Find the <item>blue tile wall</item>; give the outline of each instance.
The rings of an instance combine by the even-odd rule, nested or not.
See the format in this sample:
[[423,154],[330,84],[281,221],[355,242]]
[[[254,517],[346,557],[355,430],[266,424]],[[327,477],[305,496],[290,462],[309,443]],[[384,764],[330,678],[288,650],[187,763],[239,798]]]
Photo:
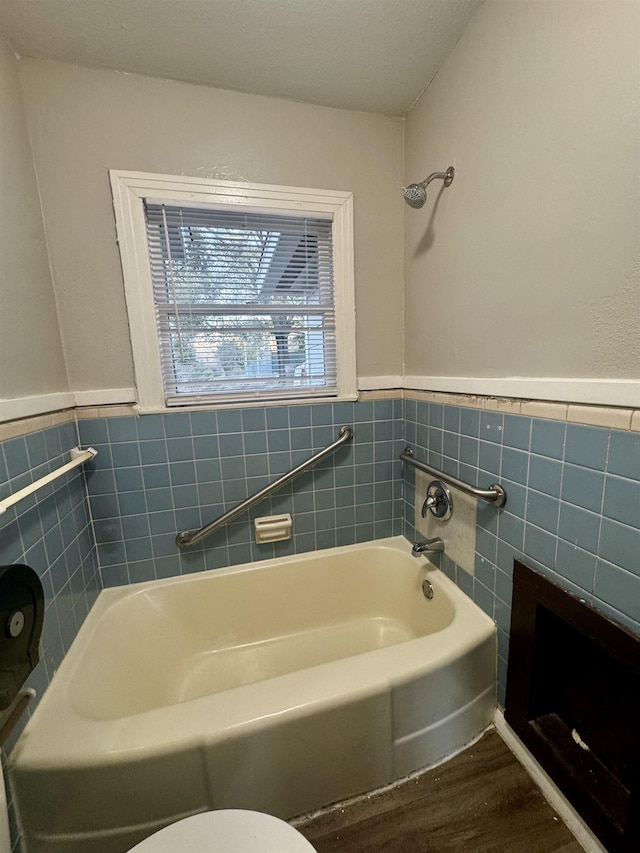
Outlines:
[[[95,544],[91,527],[84,472],[77,468],[0,514],[0,565],[25,563],[36,571],[42,583],[45,596],[45,612],[40,647],[40,661],[25,684],[37,692],[3,749],[8,754],[70,646],[101,588]],[[69,461],[69,450],[78,445],[76,423],[69,423],[2,442],[0,446],[0,500]],[[13,799],[10,794],[9,811],[11,837],[15,850],[20,844]]]
[[[443,555],[440,567],[497,622],[499,641],[499,700],[504,704],[509,638],[513,561],[516,557],[546,575],[636,633],[640,634],[640,434],[541,419],[405,400],[404,407],[406,443],[413,447],[417,457],[459,478],[484,487],[498,480],[507,491],[507,503],[501,510],[479,501],[476,535],[475,577]],[[414,539],[415,471],[405,470],[405,536]]]
[[[480,486],[499,480],[508,492],[507,506],[500,510],[481,502],[478,508],[475,577],[443,556],[441,568],[498,623],[500,698],[504,699],[508,648],[513,558],[524,560],[636,632],[640,632],[640,434],[405,399],[351,403],[329,403],[83,420],[5,442],[0,453],[0,495],[6,495],[67,460],[67,451],[78,443],[97,447],[98,458],[0,517],[0,555],[3,563],[27,562],[41,574],[47,601],[42,661],[33,677],[34,686],[43,689],[68,648],[100,588],[402,534],[413,540],[415,493],[413,468],[404,472],[397,456],[406,444],[433,466]],[[176,531],[201,526],[333,441],[343,423],[354,426],[355,440],[192,550],[179,551],[174,543]],[[253,517],[291,511],[294,523],[292,541],[258,546],[253,542]]]
[[[101,588],[97,557],[89,511],[83,468],[77,468],[46,486],[0,515],[0,564],[26,563],[36,571],[42,583],[45,595],[45,614],[40,650],[40,661],[27,683],[40,695],[58,667]],[[79,443],[76,424],[72,422],[5,441],[0,446],[0,499],[6,497],[69,461],[69,451]],[[29,707],[33,710],[37,703],[35,699]]]
[[[401,534],[403,513],[401,465],[399,461],[403,432],[402,403],[399,399],[352,403],[348,402],[119,417],[79,421],[81,444],[94,446],[100,453],[86,468],[88,492],[104,586],[142,581]],[[200,544],[188,550],[178,550],[174,540],[178,531],[202,526],[334,441],[341,425],[353,425],[354,440]],[[293,535],[290,541],[264,545],[254,543],[253,518],[287,511],[293,515]]]

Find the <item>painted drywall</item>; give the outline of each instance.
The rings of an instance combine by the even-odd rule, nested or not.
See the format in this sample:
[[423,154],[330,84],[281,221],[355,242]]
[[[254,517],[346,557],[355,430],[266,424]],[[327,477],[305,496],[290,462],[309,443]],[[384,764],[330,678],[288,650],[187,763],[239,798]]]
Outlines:
[[2,409],[16,398],[67,391],[68,387],[49,266],[38,193],[22,104],[16,59],[10,48],[0,41],[0,396]]
[[[611,380],[640,379],[640,140],[638,112],[640,101],[640,5],[636,0],[508,2],[487,0],[406,121],[406,181],[419,181],[431,172],[453,165],[457,174],[450,189],[434,182],[425,208],[405,212],[407,286],[405,320],[407,375],[435,377],[550,377]],[[529,396],[516,382],[507,394]],[[572,399],[564,387],[559,399]]]
[[353,191],[354,197],[358,374],[401,374],[403,337],[402,163],[403,151],[403,120],[314,106],[188,84],[36,60],[22,60],[20,72],[44,214],[71,387],[76,391],[133,387],[134,380],[126,310],[108,177],[109,168]]

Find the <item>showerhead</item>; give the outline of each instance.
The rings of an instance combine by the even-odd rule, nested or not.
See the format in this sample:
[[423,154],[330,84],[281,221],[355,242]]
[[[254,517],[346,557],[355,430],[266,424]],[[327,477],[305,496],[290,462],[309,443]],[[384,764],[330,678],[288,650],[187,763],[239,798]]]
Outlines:
[[406,203],[415,210],[423,207],[427,199],[426,187],[433,179],[442,179],[445,187],[449,187],[453,180],[455,172],[454,167],[449,167],[446,172],[437,172],[430,175],[423,181],[419,183],[414,183],[403,188],[403,192]]
[[422,183],[415,183],[403,188],[404,197],[406,202],[410,207],[418,209],[421,208],[425,204],[427,195],[426,192],[426,185]]

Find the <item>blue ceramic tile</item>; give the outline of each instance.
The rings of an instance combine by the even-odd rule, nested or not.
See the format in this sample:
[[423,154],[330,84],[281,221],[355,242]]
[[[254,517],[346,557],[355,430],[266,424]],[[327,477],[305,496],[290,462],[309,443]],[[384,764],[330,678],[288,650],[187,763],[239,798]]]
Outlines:
[[568,424],[566,432],[565,455],[565,461],[604,472],[606,464],[609,435],[608,430],[600,428],[573,424]]
[[[173,503],[170,488],[156,488],[148,489],[142,493],[135,492],[131,494],[136,496],[140,495],[142,497],[137,499],[137,504],[140,509],[133,509],[130,501],[130,510],[129,514],[134,514],[137,512],[143,512],[147,508],[150,513],[172,509]],[[119,500],[122,508],[122,499]],[[145,506],[145,498],[146,499],[146,508]]]
[[124,540],[146,536],[150,535],[149,517],[146,513],[142,514],[126,516],[122,518],[122,531]]
[[498,523],[498,532],[499,538],[515,548],[522,550],[524,538],[524,523],[522,519],[518,518],[503,510],[500,515]]
[[485,587],[477,578],[474,579],[473,590],[473,599],[476,605],[480,607],[484,612],[492,618],[494,609],[494,597],[492,592]]
[[168,461],[173,462],[177,462],[190,460],[194,460],[194,449],[192,437],[186,437],[184,438],[171,438],[167,440]]
[[489,442],[479,441],[479,450],[478,467],[492,476],[496,478],[500,476],[501,458],[501,446]]
[[562,490],[562,499],[577,506],[600,513],[602,506],[602,500],[604,484],[604,473],[569,464],[565,464],[563,473]]
[[497,540],[495,536],[479,527],[476,529],[476,552],[487,559],[494,565],[496,561],[497,547]]
[[555,569],[559,574],[587,592],[591,592],[593,587],[596,559],[595,555],[581,549],[560,539],[558,539]]
[[512,601],[513,587],[513,583],[512,576],[504,572],[498,568],[495,573],[495,595],[503,602],[510,606]]
[[374,427],[374,437],[376,442],[381,441],[391,441],[393,438],[393,423],[390,421],[376,421]]
[[26,445],[29,462],[29,467],[32,469],[39,465],[41,465],[48,461],[48,455],[43,433],[37,432],[26,436]]
[[149,560],[153,555],[151,536],[137,538],[129,539],[125,541],[125,550],[127,561]]
[[558,532],[559,537],[586,550],[595,553],[598,541],[600,522],[600,516],[569,504],[562,503],[560,509]]
[[[98,545],[98,557],[101,567],[109,567],[126,563],[126,558],[124,542],[120,541],[116,541]],[[106,586],[106,580],[107,576],[103,575]]]
[[526,486],[528,474],[529,454],[524,452],[507,447],[503,447],[502,454],[501,477]]
[[460,589],[471,598],[473,597],[473,577],[461,567],[457,565],[456,570],[456,582]]
[[162,487],[169,487],[171,483],[168,464],[156,464],[143,466],[142,470],[145,489],[152,489]]
[[[524,519],[526,512],[526,505],[527,489],[522,485],[509,481],[501,479],[500,484],[505,489],[506,495],[506,502],[504,505],[508,512],[519,517]],[[492,509],[495,514],[499,511],[492,505],[488,505]],[[483,485],[491,485],[491,483]]]
[[196,479],[196,465],[192,462],[169,462],[169,473],[171,477],[171,486],[183,486],[188,483],[195,483]]
[[[271,407],[266,410],[266,421],[268,430],[277,429],[289,429],[289,410],[285,407],[277,406],[279,407]],[[322,422],[324,423],[331,423],[331,412],[329,407],[328,416],[328,420]]]
[[136,442],[129,442],[125,443],[112,443],[111,449],[113,464],[115,468],[132,466],[140,464],[140,457],[139,444]]
[[640,577],[599,559],[596,566],[594,589],[594,595],[606,603],[611,605],[636,621],[640,623]]
[[244,451],[243,437],[242,433],[228,433],[226,434],[221,434],[218,440],[221,457],[238,456],[242,455]]
[[479,445],[479,441],[473,438],[462,435],[461,434],[459,442],[460,461],[473,467],[478,467]]
[[[147,511],[148,504],[146,498],[147,492],[138,490],[139,491],[123,492],[118,493],[118,502],[120,509],[121,516],[139,514]],[[163,490],[170,500],[170,489]]]
[[78,423],[79,436],[82,444],[93,446],[109,442],[109,437],[106,420],[102,419],[93,419],[89,420],[80,420]]
[[209,411],[191,412],[191,431],[193,436],[212,436],[217,435],[218,431],[216,412]]
[[603,517],[601,524],[601,529],[598,550],[598,555],[608,561],[640,576],[640,530],[621,524]]
[[217,412],[217,418],[218,430],[220,434],[229,433],[237,433],[242,431],[242,415],[240,410],[223,410]]
[[251,456],[249,459],[242,456],[225,456],[225,458],[220,460],[220,476],[222,480],[236,480],[244,478],[247,472],[256,477],[266,473],[269,460],[269,456]]
[[459,437],[457,433],[452,433],[444,430],[443,437],[443,454],[454,459],[459,460]]
[[94,519],[103,518],[114,518],[120,513],[120,509],[118,505],[118,497],[115,492],[113,494],[105,495],[91,495],[90,501],[91,503],[91,513]]
[[[353,426],[355,415],[354,409],[355,403],[348,401],[341,401],[341,402],[333,404],[333,424],[338,427],[345,425],[348,426]],[[293,426],[291,419],[293,409],[290,409],[290,424]]]
[[247,409],[241,412],[242,430],[244,432],[264,431],[266,428],[266,413],[264,408],[256,408],[254,409]]
[[460,427],[461,409],[454,406],[445,406],[444,411],[444,429],[453,432],[460,433]]
[[311,407],[308,405],[297,405],[291,407],[289,413],[289,421],[291,428],[304,427],[310,426],[311,422]]
[[87,482],[90,494],[104,494],[116,491],[115,477],[113,471],[107,470],[104,471],[98,470],[86,472]]
[[531,423],[531,419],[522,416],[506,414],[504,418],[503,444],[509,447],[524,450],[528,450],[530,445]]
[[191,437],[191,419],[189,413],[181,412],[173,412],[164,415],[164,427],[167,438]]
[[532,423],[531,442],[531,451],[536,454],[557,459],[563,459],[566,424],[561,422],[549,420],[533,419]]
[[524,553],[527,557],[532,558],[541,564],[550,568],[554,567],[557,540],[556,536],[541,529],[531,524],[527,524],[525,528]]
[[120,417],[118,418],[112,418],[108,419],[107,424],[109,436],[111,442],[130,442],[138,440],[137,425],[137,418],[133,417]]
[[479,435],[482,440],[495,443],[502,443],[503,433],[503,425],[504,417],[502,413],[487,411],[482,411],[480,415],[480,431]]
[[270,429],[267,434],[267,446],[268,452],[288,451],[290,447],[290,433],[288,429]]
[[417,401],[413,400],[404,400],[403,403],[404,417],[407,421],[416,422]]
[[441,430],[443,426],[444,407],[442,405],[430,402],[428,420],[430,426]]
[[167,443],[165,440],[156,439],[152,440],[141,441],[139,445],[140,453],[140,463],[143,465],[163,463],[168,462]]
[[139,440],[165,439],[164,423],[164,419],[162,415],[156,414],[149,414],[147,415],[141,415],[138,420],[137,431]]
[[384,399],[386,400],[378,400],[374,401],[374,420],[376,421],[391,420],[393,413],[393,401]]
[[607,472],[640,481],[640,433],[634,432],[623,432],[616,430],[611,430],[610,439]]
[[475,560],[475,576],[485,587],[493,592],[495,583],[495,578],[496,570],[491,561],[476,553]]
[[560,504],[558,500],[530,489],[527,494],[527,499],[526,518],[527,522],[535,525],[550,533],[556,534],[558,528],[559,506]]
[[27,453],[26,444],[24,437],[18,437],[4,442],[3,447],[7,472],[10,478],[14,478],[24,473],[29,470],[29,462]]
[[116,487],[118,492],[123,491],[131,491],[143,489],[144,485],[142,471],[142,467],[130,467],[128,468],[120,468],[115,470]]
[[640,482],[625,479],[607,474],[605,482],[605,489],[603,511],[604,515],[615,520],[636,528],[640,528]]
[[177,512],[179,508],[190,507],[195,507],[199,505],[198,488],[195,484],[188,484],[184,485],[172,486],[172,496],[174,506]]
[[545,457],[531,454],[529,464],[529,478],[528,487],[555,497],[560,497],[563,470],[563,466],[561,462]]
[[473,437],[478,437],[480,430],[480,413],[478,410],[463,408],[461,411],[461,422],[460,427],[462,435]]

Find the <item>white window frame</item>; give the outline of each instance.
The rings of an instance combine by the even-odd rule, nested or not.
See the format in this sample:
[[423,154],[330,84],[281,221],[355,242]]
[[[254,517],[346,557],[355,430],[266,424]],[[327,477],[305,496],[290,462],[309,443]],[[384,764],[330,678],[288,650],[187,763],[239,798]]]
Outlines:
[[[353,196],[350,192],[202,179],[192,177],[109,170],[121,259],[137,389],[139,411],[145,412],[169,411],[164,398],[163,380],[144,213],[144,201],[224,209],[235,208],[253,212],[300,216],[330,216],[333,222],[333,252],[336,326],[337,396],[313,396],[274,400],[272,404],[345,399],[357,399],[355,348],[355,304],[353,214]],[[219,400],[213,395],[205,407],[248,406],[257,403],[249,397],[231,402]],[[182,407],[172,406],[170,410],[204,407],[187,403]]]

